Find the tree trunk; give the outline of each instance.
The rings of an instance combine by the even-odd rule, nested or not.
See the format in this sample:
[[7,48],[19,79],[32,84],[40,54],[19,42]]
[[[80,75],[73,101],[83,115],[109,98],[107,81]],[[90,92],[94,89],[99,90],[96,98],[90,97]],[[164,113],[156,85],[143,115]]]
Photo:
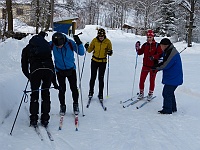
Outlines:
[[8,20],[8,32],[11,33],[13,32],[13,20],[12,7],[12,1],[10,0],[6,0],[6,5]]
[[36,34],[38,34],[39,27],[40,23],[39,24],[40,11],[39,4],[39,0],[37,0],[36,9]]
[[51,24],[52,32],[54,27],[53,24],[54,10],[54,0],[51,0],[51,22],[50,20]]
[[192,34],[194,19],[194,0],[191,0],[191,6],[190,19],[189,23],[188,36],[188,47],[192,47]]

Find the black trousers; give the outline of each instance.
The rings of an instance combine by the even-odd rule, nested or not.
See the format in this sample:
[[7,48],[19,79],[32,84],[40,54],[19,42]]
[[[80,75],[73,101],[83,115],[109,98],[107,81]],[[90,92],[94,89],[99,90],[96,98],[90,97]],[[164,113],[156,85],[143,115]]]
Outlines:
[[163,111],[168,112],[166,113],[171,113],[175,111],[177,111],[176,100],[175,95],[174,93],[177,87],[177,86],[168,85],[164,85],[163,91],[162,94],[164,99],[163,102]]
[[77,81],[76,70],[72,70],[72,71],[71,75],[67,75],[59,72],[56,72],[57,76],[57,78],[59,85],[61,88],[61,90],[59,90],[59,94],[58,95],[60,103],[60,105],[65,105],[65,101],[66,85],[66,78],[68,79],[69,85],[72,93],[73,103],[78,104],[78,99],[79,95],[77,85]]
[[38,120],[39,108],[39,101],[38,103],[39,97],[39,93],[38,89],[40,88],[41,85],[41,93],[42,102],[41,103],[41,120],[48,121],[50,118],[49,114],[50,110],[50,95],[49,88],[50,88],[53,75],[53,73],[51,69],[43,68],[44,69],[39,69],[31,74],[30,78],[31,90],[32,90],[30,102],[30,120],[34,120],[36,121]]
[[91,63],[91,71],[90,86],[90,91],[94,91],[94,87],[97,74],[97,70],[98,72],[99,88],[99,95],[103,95],[104,83],[104,77],[106,66],[107,63],[105,62],[96,62],[92,60]]

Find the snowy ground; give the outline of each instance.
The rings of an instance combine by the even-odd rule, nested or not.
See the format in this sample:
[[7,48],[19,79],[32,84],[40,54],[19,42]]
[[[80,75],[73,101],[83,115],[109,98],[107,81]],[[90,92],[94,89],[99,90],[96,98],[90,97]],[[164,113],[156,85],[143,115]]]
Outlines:
[[[58,111],[59,113],[59,104],[57,96],[58,92],[52,89],[51,94],[52,106],[49,127],[55,140],[50,142],[43,128],[40,128],[45,140],[41,141],[29,124],[28,114],[26,110],[29,106],[29,98],[27,103],[23,102],[11,137],[10,133],[11,128],[19,106],[27,80],[22,73],[20,65],[21,50],[28,42],[31,37],[31,35],[20,41],[12,39],[9,39],[0,44],[0,114],[0,149],[5,150],[61,150],[65,149],[74,150],[153,150],[199,150],[200,132],[200,112],[199,89],[200,91],[198,76],[200,72],[198,69],[200,52],[200,44],[193,43],[193,48],[187,48],[181,55],[183,64],[184,76],[184,84],[177,89],[176,94],[178,108],[178,112],[171,115],[161,115],[156,112],[162,108],[162,90],[163,86],[161,83],[162,71],[157,74],[155,93],[157,97],[150,103],[138,110],[135,108],[141,104],[141,102],[127,108],[123,108],[120,102],[126,100],[132,96],[132,89],[134,94],[138,92],[138,82],[142,61],[142,56],[138,56],[138,63],[136,71],[136,79],[133,89],[133,80],[136,54],[134,48],[135,43],[138,39],[143,43],[147,38],[123,32],[119,30],[115,31],[107,30],[107,36],[112,41],[114,53],[110,58],[109,93],[109,98],[106,97],[107,87],[106,89],[107,71],[105,77],[105,104],[107,107],[107,111],[103,111],[96,97],[98,93],[98,89],[96,89],[94,98],[89,108],[85,107],[87,102],[88,86],[90,75],[90,64],[91,54],[86,54],[85,66],[82,81],[83,105],[83,112],[86,116],[82,118],[82,104],[80,99],[80,107],[81,111],[79,119],[79,131],[75,131],[74,121],[72,113],[72,102],[71,93],[68,86],[66,101],[67,105],[67,113],[64,119],[63,129],[60,131],[58,130],[59,120]],[[96,31],[94,26],[87,26],[86,28],[77,32],[84,32],[80,37],[83,42],[91,41],[96,35]],[[188,45],[182,41],[174,44],[180,52]],[[147,94],[148,89],[148,77],[144,88]],[[84,57],[79,57],[81,68]],[[46,40],[50,40],[52,33],[50,33]],[[159,42],[161,38],[155,38]],[[98,87],[98,81],[95,86]]]

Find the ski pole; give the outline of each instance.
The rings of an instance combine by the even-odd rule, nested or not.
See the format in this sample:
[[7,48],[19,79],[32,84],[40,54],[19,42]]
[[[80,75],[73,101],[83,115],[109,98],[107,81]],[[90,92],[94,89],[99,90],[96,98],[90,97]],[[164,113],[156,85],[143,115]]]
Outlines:
[[186,50],[187,47],[185,47],[182,51],[178,52],[181,53]]
[[109,55],[108,57],[108,64],[107,77],[107,99],[108,97],[108,89],[109,77]]
[[26,92],[25,92],[27,88],[29,81],[28,79],[26,86],[25,85],[25,89],[21,100],[17,113],[16,116],[14,120],[14,122],[11,129],[10,135],[12,135],[12,132],[14,128],[18,115],[22,104],[23,100],[25,101],[26,97]]
[[81,74],[81,78],[80,78],[82,81],[82,77],[84,68],[86,55],[86,53],[85,51],[84,58],[82,68]]
[[46,88],[34,90],[24,91],[24,93],[36,92],[46,90],[51,89],[56,87],[49,87],[51,88]]
[[[80,65],[79,61],[78,50],[77,51],[77,60],[78,68],[79,82],[79,86],[81,99],[82,109],[82,116],[86,116],[84,115],[83,106],[83,102],[82,95],[81,82],[80,68],[80,67],[79,63]],[[78,34],[77,35],[83,34],[82,33],[82,32]]]
[[131,100],[133,97],[134,88],[135,80],[136,72],[137,64],[138,54],[136,54],[136,59],[135,66],[134,77],[133,82],[132,93]]

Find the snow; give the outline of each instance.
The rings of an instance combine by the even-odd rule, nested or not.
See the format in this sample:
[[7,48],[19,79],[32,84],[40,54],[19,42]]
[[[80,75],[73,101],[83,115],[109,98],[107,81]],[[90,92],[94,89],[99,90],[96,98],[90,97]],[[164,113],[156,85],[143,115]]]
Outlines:
[[13,21],[14,27],[13,27],[15,32],[30,33],[36,33],[36,28],[31,26],[29,26],[25,23],[21,21],[18,19],[13,19]]
[[[131,98],[133,89],[133,96],[138,92],[138,85],[143,56],[138,56],[135,82],[133,85],[133,77],[135,72],[136,55],[134,47],[136,41],[140,40],[142,44],[147,38],[117,30],[106,29],[108,38],[112,41],[114,54],[110,58],[109,69],[109,97],[106,96],[107,90],[107,71],[105,77],[104,101],[107,111],[103,111],[97,99],[98,89],[98,82],[96,82],[94,97],[89,108],[86,108],[88,89],[89,91],[90,68],[91,54],[87,53],[86,56],[84,70],[82,80],[82,93],[83,111],[81,100],[79,99],[80,108],[79,123],[79,131],[75,131],[75,127],[72,112],[72,102],[71,93],[68,86],[66,95],[67,113],[64,119],[63,129],[58,131],[59,121],[59,103],[57,95],[57,90],[51,89],[51,117],[49,127],[54,138],[54,142],[50,142],[45,131],[41,126],[41,132],[44,137],[44,141],[40,141],[39,137],[29,125],[28,112],[30,95],[28,94],[27,104],[23,100],[14,129],[11,137],[10,132],[23,95],[27,80],[21,71],[21,66],[20,62],[22,49],[28,42],[32,35],[30,35],[20,41],[11,38],[0,44],[0,98],[0,149],[9,150],[61,150],[65,149],[74,150],[150,150],[200,150],[199,142],[200,138],[200,108],[199,93],[200,89],[198,80],[199,72],[198,68],[200,53],[200,45],[194,42],[192,47],[187,49],[181,53],[184,73],[184,84],[177,88],[176,93],[178,112],[171,115],[161,115],[156,112],[162,108],[162,90],[163,86],[161,83],[162,72],[158,72],[156,80],[156,86],[154,95],[158,96],[154,100],[138,110],[135,107],[142,103],[138,103],[127,108],[123,108],[120,102]],[[90,41],[97,35],[96,26],[88,26],[84,29],[76,31],[77,33],[84,32],[80,37],[83,43]],[[184,42],[173,43],[179,51],[183,50],[188,44]],[[79,57],[80,67],[82,67],[84,57]],[[147,79],[145,86],[145,93],[147,93],[149,84]],[[52,33],[50,32],[46,40],[51,40]],[[158,43],[162,38],[156,37]],[[85,117],[81,116],[85,113]],[[29,85],[27,90],[30,90]]]

